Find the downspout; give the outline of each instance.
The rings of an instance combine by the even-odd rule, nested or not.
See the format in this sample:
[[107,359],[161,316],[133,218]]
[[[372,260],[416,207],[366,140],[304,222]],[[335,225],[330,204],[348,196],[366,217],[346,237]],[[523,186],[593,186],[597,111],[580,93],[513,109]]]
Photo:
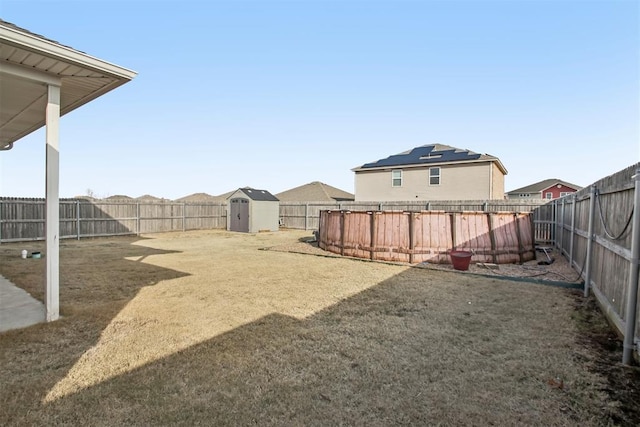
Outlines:
[[640,168],[633,177],[635,181],[634,204],[632,227],[631,253],[629,281],[627,296],[625,327],[623,346],[623,365],[630,365],[633,353],[633,346],[635,331],[638,290],[640,247]]

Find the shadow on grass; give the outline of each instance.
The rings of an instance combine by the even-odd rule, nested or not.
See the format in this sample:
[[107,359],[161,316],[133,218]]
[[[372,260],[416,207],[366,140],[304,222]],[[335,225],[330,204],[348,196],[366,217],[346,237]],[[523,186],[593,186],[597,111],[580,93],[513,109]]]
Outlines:
[[[16,408],[26,400],[37,401],[42,398],[41,393],[52,387],[63,378],[82,355],[98,342],[104,330],[117,315],[143,288],[155,285],[162,281],[183,277],[189,274],[139,261],[148,257],[178,252],[151,248],[138,244],[146,239],[139,237],[120,237],[89,239],[78,241],[63,241],[60,246],[60,321],[0,333],[0,357],[3,367],[0,371],[0,381],[3,385],[0,402],[0,425],[20,415]],[[45,259],[20,259],[20,249],[44,251],[44,242],[23,242],[14,244],[4,244],[0,246],[0,273],[40,301],[44,301]],[[11,341],[11,347],[1,344]]]
[[[32,382],[5,384],[0,407],[0,423],[7,425],[41,424],[106,425],[394,425],[398,424],[509,425],[525,424],[542,425],[592,424],[602,418],[596,389],[583,394],[581,388],[598,381],[574,363],[571,333],[559,326],[568,323],[572,301],[567,290],[415,269],[410,269],[302,320],[275,313],[118,376],[50,402],[40,403],[53,382],[63,375],[88,346],[79,344],[78,328],[69,337],[67,324],[51,330],[52,338],[8,350],[24,356],[24,371],[33,371]],[[92,325],[90,316],[77,316],[92,343],[105,323],[97,319]],[[62,360],[56,357],[56,347],[78,345],[76,356]],[[549,388],[547,380],[560,376],[575,389],[571,391]],[[39,380],[45,370],[59,373],[45,381]],[[151,273],[171,277],[180,273],[160,270]]]

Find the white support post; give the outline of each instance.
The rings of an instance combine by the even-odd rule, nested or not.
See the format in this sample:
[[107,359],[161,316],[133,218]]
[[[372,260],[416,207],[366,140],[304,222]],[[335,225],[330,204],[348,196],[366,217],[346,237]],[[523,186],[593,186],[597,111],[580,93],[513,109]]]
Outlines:
[[60,86],[49,84],[48,89],[48,96],[46,108],[46,220],[45,224],[46,234],[46,251],[45,255],[46,275],[45,297],[46,301],[46,322],[54,321],[59,318],[59,129],[60,107]]

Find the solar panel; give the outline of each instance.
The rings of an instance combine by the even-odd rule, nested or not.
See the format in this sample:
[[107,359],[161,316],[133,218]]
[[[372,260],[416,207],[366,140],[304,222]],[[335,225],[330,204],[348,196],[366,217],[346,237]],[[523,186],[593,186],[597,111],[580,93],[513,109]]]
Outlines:
[[481,157],[482,154],[472,153],[467,150],[459,151],[455,149],[451,149],[436,151],[436,145],[431,145],[413,148],[410,152],[401,154],[393,155],[375,162],[365,164],[360,168],[390,167],[395,166],[421,164],[475,160]]

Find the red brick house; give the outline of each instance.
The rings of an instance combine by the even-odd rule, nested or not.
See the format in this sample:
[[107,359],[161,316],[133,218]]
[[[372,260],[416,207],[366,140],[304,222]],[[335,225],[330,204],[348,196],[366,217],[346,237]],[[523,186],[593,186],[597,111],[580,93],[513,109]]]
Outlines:
[[551,200],[559,198],[575,192],[583,188],[582,187],[557,179],[548,179],[533,184],[510,191],[506,193],[507,199],[542,199]]

